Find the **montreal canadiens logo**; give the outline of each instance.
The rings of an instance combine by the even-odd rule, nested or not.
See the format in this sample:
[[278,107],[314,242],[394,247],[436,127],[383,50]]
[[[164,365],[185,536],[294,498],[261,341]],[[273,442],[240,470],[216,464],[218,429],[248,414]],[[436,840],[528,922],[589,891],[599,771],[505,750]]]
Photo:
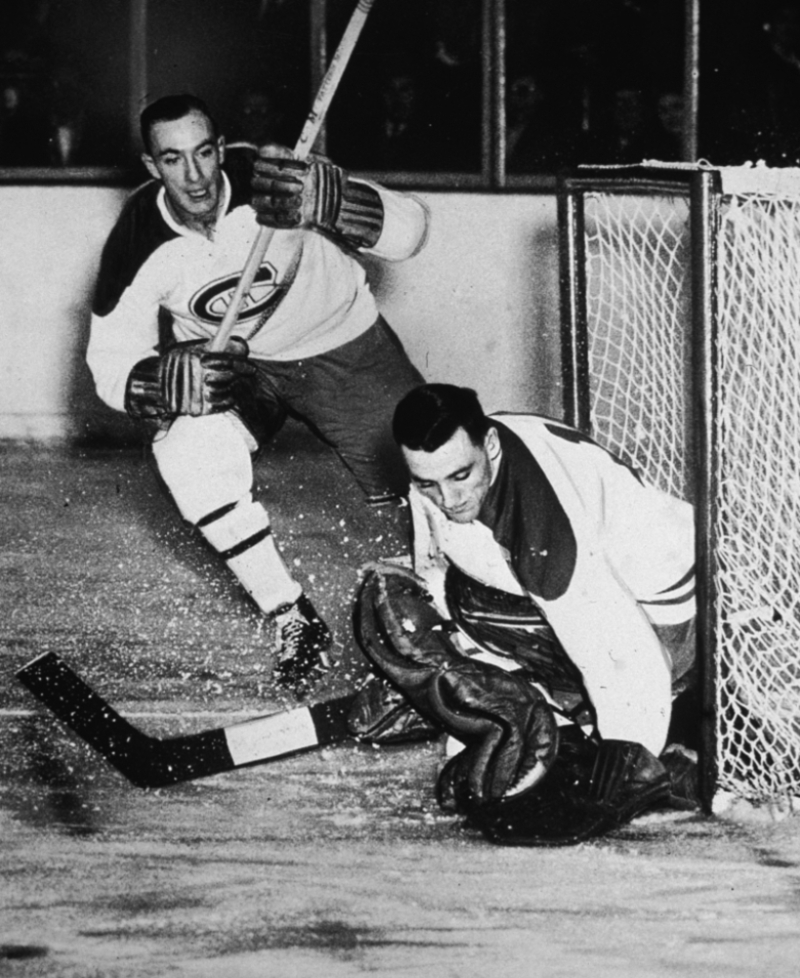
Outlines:
[[[220,324],[230,303],[239,280],[239,274],[222,278],[204,287],[190,300],[189,308],[193,316],[200,320],[213,325]],[[244,298],[238,319],[242,321],[258,319],[270,309],[280,297],[281,291],[276,285],[277,272],[274,266],[268,262],[259,268],[248,295]]]

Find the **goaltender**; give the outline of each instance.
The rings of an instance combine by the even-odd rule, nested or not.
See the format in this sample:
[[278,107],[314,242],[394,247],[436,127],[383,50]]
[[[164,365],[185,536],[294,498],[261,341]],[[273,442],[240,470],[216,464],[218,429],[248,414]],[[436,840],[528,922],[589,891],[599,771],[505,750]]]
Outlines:
[[694,773],[690,754],[669,744],[672,699],[693,685],[695,648],[693,507],[645,484],[639,474],[578,430],[542,416],[515,414],[485,415],[474,391],[445,384],[428,384],[407,393],[395,410],[393,431],[412,477],[409,498],[414,527],[413,570],[385,564],[369,568],[355,604],[356,638],[379,675],[362,690],[349,720],[353,734],[384,743],[445,732],[467,746],[448,761],[438,780],[439,801],[498,842],[535,845],[567,844],[609,831],[654,806],[687,802]]

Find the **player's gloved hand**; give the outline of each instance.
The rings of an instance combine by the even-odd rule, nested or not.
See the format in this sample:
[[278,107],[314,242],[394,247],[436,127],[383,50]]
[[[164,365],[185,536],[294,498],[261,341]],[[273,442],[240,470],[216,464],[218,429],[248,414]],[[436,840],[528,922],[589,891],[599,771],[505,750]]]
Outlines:
[[332,164],[315,160],[304,162],[296,160],[287,148],[272,143],[260,148],[258,157],[255,162],[252,183],[254,194],[252,201],[257,221],[266,226],[283,229],[300,228],[333,228],[341,202],[343,171]]
[[233,409],[242,395],[252,389],[257,371],[248,357],[247,343],[239,338],[233,338],[224,352],[210,352],[204,342],[195,341],[177,344],[160,357],[151,357],[137,363],[131,372],[127,383],[125,405],[127,413],[135,419],[160,419],[180,415],[201,416]]
[[313,157],[306,161],[295,160],[287,148],[274,144],[268,144],[260,148],[255,164],[251,186],[254,192],[251,202],[258,222],[265,226],[278,229],[307,229],[320,231],[343,239],[354,248],[372,247],[377,241],[383,228],[383,206],[379,193],[367,184],[352,180],[343,169],[324,159]]

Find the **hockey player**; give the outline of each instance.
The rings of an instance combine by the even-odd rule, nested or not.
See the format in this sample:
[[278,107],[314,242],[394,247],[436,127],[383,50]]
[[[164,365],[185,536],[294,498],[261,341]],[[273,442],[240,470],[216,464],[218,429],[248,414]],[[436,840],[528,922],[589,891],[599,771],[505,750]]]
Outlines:
[[[275,619],[278,650],[275,681],[302,696],[329,665],[330,631],[288,569],[271,534],[268,512],[252,497],[252,454],[278,431],[288,414],[301,420],[337,452],[373,505],[400,498],[408,479],[391,436],[391,415],[398,398],[423,380],[379,312],[358,256],[362,251],[386,260],[408,259],[423,247],[427,234],[428,212],[419,199],[358,180],[326,160],[295,161],[284,147],[263,146],[242,176],[224,172],[225,144],[205,103],[191,95],[161,98],[142,112],[143,162],[153,179],[131,195],[105,245],[96,290],[87,358],[99,395],[108,405],[146,423],[154,431],[152,450],[157,467],[183,518],[199,530],[265,615]],[[219,327],[260,225],[277,229],[224,352],[212,354],[205,345]]]
[[[411,475],[409,498],[414,525],[413,571],[424,592],[390,566],[373,570],[365,580],[356,614],[357,635],[367,655],[391,684],[372,681],[363,692],[350,720],[357,735],[389,742],[443,728],[473,747],[446,769],[444,797],[456,795],[456,807],[473,815],[499,839],[569,841],[615,825],[675,791],[661,755],[667,743],[672,697],[690,686],[694,661],[694,536],[692,507],[644,483],[638,473],[575,429],[542,416],[514,414],[485,415],[473,391],[442,384],[421,385],[401,400],[394,416],[394,431]],[[541,792],[519,808],[520,791],[538,781],[558,757],[560,774],[543,779]],[[556,735],[544,719],[551,707],[561,719],[563,748],[556,751]],[[531,699],[531,684],[547,699],[548,707]],[[683,754],[672,771],[686,777]]]

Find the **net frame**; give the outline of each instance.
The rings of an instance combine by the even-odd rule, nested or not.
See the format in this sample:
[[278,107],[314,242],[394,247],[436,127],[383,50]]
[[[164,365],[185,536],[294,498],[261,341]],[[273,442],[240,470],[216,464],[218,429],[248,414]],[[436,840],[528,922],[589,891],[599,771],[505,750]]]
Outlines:
[[[698,663],[700,676],[701,792],[704,808],[710,812],[721,788],[755,800],[794,799],[800,768],[800,675],[785,696],[754,689],[742,697],[735,669],[747,667],[746,656],[754,654],[746,643],[741,653],[735,642],[759,643],[758,656],[770,658],[769,642],[780,642],[758,614],[735,609],[729,575],[721,574],[721,563],[735,564],[743,548],[731,551],[727,524],[721,522],[720,486],[730,495],[729,459],[723,440],[737,419],[724,385],[729,381],[731,360],[747,357],[730,349],[737,337],[727,335],[731,297],[739,283],[725,280],[729,251],[738,247],[732,213],[746,230],[759,220],[779,223],[769,207],[798,207],[785,220],[792,230],[779,240],[796,237],[800,268],[800,181],[798,171],[653,164],[634,167],[584,167],[560,174],[558,188],[562,322],[563,405],[565,418],[638,466],[660,487],[691,500],[696,507],[697,541]],[[651,455],[647,426],[637,414],[650,412],[655,426],[658,412],[643,396],[621,410],[629,427],[621,433],[613,413],[603,413],[604,385],[621,383],[616,376],[607,377],[598,326],[607,298],[593,281],[592,206],[598,195],[615,203],[619,222],[635,229],[643,207],[667,200],[683,210],[684,242],[678,247],[670,245],[674,267],[662,283],[663,268],[649,281],[625,287],[646,289],[650,302],[659,302],[661,284],[669,280],[669,300],[678,311],[671,347],[655,349],[651,355],[662,358],[673,387],[655,395],[671,414],[687,409],[677,425],[679,439],[662,454],[683,453],[684,471],[671,471]],[[734,753],[756,729],[775,769],[760,778],[739,767]],[[615,312],[626,328],[638,329],[636,302],[630,307],[627,294]],[[635,366],[614,352],[625,383],[646,386],[637,379]],[[784,477],[800,486],[800,447]],[[668,221],[652,224],[642,220],[650,235],[671,234]],[[738,614],[747,636],[730,638]],[[619,250],[624,265],[637,266],[636,255]],[[800,634],[787,623],[783,639],[796,639]],[[800,509],[787,513],[800,525]],[[798,618],[796,603],[783,605]],[[800,546],[794,571],[800,578]],[[744,214],[749,206],[756,216]]]

